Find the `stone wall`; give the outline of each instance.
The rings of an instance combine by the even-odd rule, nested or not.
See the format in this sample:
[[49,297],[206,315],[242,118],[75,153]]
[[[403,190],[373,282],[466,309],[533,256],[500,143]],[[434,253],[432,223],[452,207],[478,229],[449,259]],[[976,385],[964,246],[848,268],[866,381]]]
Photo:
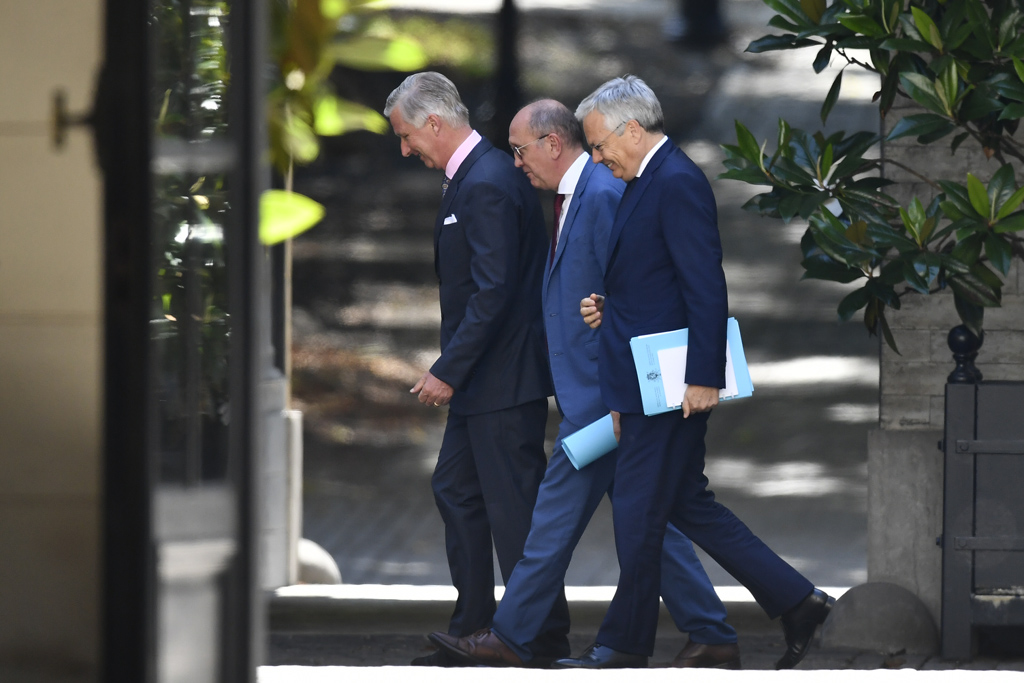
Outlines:
[[[901,354],[880,343],[880,426],[869,437],[869,535],[868,564],[869,580],[894,582],[916,593],[940,622],[941,572],[941,549],[935,542],[942,532],[943,460],[937,445],[943,434],[945,379],[955,366],[946,342],[949,330],[960,323],[950,293],[903,296],[901,309],[886,315]],[[1004,283],[1002,308],[985,310],[985,339],[976,363],[986,380],[1024,380],[1024,273],[1016,261]],[[1001,165],[996,159],[986,159],[980,148],[967,140],[954,156],[949,153],[949,139],[927,146],[919,145],[912,136],[883,144],[883,157],[920,170],[932,180],[947,179],[965,182],[968,170],[985,183]],[[904,205],[917,195],[926,204],[934,195],[934,188],[895,164],[886,164],[884,176],[900,184],[886,190]],[[899,119],[917,111],[909,102],[898,102],[881,125],[886,134]],[[1024,181],[1024,172],[1017,170],[1018,182]]]

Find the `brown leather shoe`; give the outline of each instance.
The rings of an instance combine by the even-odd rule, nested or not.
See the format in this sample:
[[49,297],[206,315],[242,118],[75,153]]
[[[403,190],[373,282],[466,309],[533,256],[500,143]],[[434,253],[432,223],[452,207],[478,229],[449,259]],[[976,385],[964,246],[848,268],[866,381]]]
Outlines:
[[450,656],[457,660],[473,664],[494,667],[521,667],[525,666],[521,658],[488,629],[483,629],[467,637],[459,638],[440,632],[434,632],[428,638]]
[[680,668],[705,668],[740,669],[740,651],[737,643],[717,644],[703,644],[689,641],[671,662],[670,666]]

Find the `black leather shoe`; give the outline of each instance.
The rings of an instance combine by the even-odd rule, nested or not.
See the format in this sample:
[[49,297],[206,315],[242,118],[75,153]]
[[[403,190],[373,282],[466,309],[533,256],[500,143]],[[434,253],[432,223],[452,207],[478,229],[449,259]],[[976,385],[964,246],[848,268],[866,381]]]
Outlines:
[[431,654],[414,658],[411,662],[411,666],[423,666],[448,667],[465,666],[466,664],[457,661],[452,658],[445,652],[441,650],[437,650]]
[[648,656],[624,653],[616,651],[608,647],[595,643],[585,650],[579,659],[570,658],[557,660],[553,663],[552,668],[561,669],[600,669],[623,668],[648,668]]
[[786,651],[776,664],[776,669],[787,669],[795,667],[806,655],[817,626],[824,622],[836,600],[819,589],[815,589],[795,607],[783,614],[781,620],[787,647]]
[[737,643],[714,644],[706,644],[696,643],[690,640],[675,657],[669,666],[679,668],[706,668],[741,669],[740,649]]

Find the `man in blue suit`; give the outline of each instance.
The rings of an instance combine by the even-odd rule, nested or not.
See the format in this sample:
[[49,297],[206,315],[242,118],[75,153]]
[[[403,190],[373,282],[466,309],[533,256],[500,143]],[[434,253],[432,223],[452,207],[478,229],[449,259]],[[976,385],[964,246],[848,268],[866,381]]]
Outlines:
[[[617,590],[594,643],[578,658],[557,661],[555,666],[569,668],[611,668],[643,665],[653,648],[658,610],[662,538],[670,521],[746,587],[771,618],[781,616],[787,648],[776,668],[792,668],[802,659],[817,626],[824,621],[833,601],[768,548],[731,511],[716,502],[704,474],[706,422],[725,384],[727,297],[714,195],[702,171],[665,136],[661,104],[641,79],[629,76],[607,82],[580,103],[575,115],[581,120],[595,160],[628,183],[612,227],[604,285],[605,299],[595,296],[580,302],[586,321],[601,326],[599,361],[601,394],[619,425],[620,437],[613,495],[613,521],[621,574]],[[632,336],[689,328],[683,409],[649,417],[644,415],[637,376],[629,345]]]
[[[539,485],[547,463],[543,444],[551,384],[544,343],[540,290],[547,250],[543,215],[535,192],[507,154],[496,149],[469,126],[468,111],[450,80],[435,72],[410,75],[389,97],[384,111],[401,141],[403,156],[417,155],[428,168],[445,169],[440,209],[434,225],[435,260],[441,311],[441,355],[411,390],[426,407],[449,405],[448,421],[431,484],[445,527],[449,567],[458,598],[447,632],[464,637],[490,625],[495,608],[491,539],[505,582],[522,554]],[[531,646],[550,658],[568,654],[568,611],[563,592],[555,598],[548,627]],[[413,665],[450,665],[441,651],[414,660]]]
[[[577,471],[561,447],[564,438],[609,412],[601,399],[597,367],[598,333],[582,321],[578,313],[580,295],[602,287],[611,224],[625,184],[603,166],[591,163],[583,148],[583,130],[572,112],[554,100],[543,100],[524,107],[511,122],[508,139],[517,163],[536,188],[556,191],[555,222],[549,261],[543,280],[543,313],[555,394],[562,417],[557,442],[539,493],[523,558],[516,566],[490,628],[461,639],[445,633],[433,633],[430,640],[467,664],[495,666],[544,665],[528,645],[541,633],[558,596],[573,552],[602,497],[611,487],[616,457],[614,452]],[[663,594],[671,615],[690,640],[672,664],[681,667],[738,667],[740,662],[735,630],[724,622],[726,612],[687,538],[670,526],[665,538]]]

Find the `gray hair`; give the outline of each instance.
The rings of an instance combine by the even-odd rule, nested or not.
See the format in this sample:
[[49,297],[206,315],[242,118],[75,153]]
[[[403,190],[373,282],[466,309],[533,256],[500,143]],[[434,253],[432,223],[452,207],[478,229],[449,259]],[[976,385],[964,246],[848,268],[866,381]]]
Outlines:
[[570,147],[584,148],[585,143],[585,136],[580,122],[565,105],[554,100],[541,100],[533,103],[529,121],[530,128],[537,134],[555,133]]
[[408,77],[388,97],[384,111],[384,115],[389,117],[396,106],[405,120],[416,128],[422,127],[429,115],[434,114],[447,124],[455,128],[461,128],[469,125],[469,116],[467,107],[463,103],[455,86],[448,78],[438,72],[421,72]]
[[643,80],[635,76],[627,74],[623,77],[610,80],[600,86],[580,103],[575,113],[576,118],[581,121],[595,110],[605,116],[606,128],[617,130],[622,124],[634,119],[648,132],[655,133],[664,132],[664,117],[661,105],[653,91]]

